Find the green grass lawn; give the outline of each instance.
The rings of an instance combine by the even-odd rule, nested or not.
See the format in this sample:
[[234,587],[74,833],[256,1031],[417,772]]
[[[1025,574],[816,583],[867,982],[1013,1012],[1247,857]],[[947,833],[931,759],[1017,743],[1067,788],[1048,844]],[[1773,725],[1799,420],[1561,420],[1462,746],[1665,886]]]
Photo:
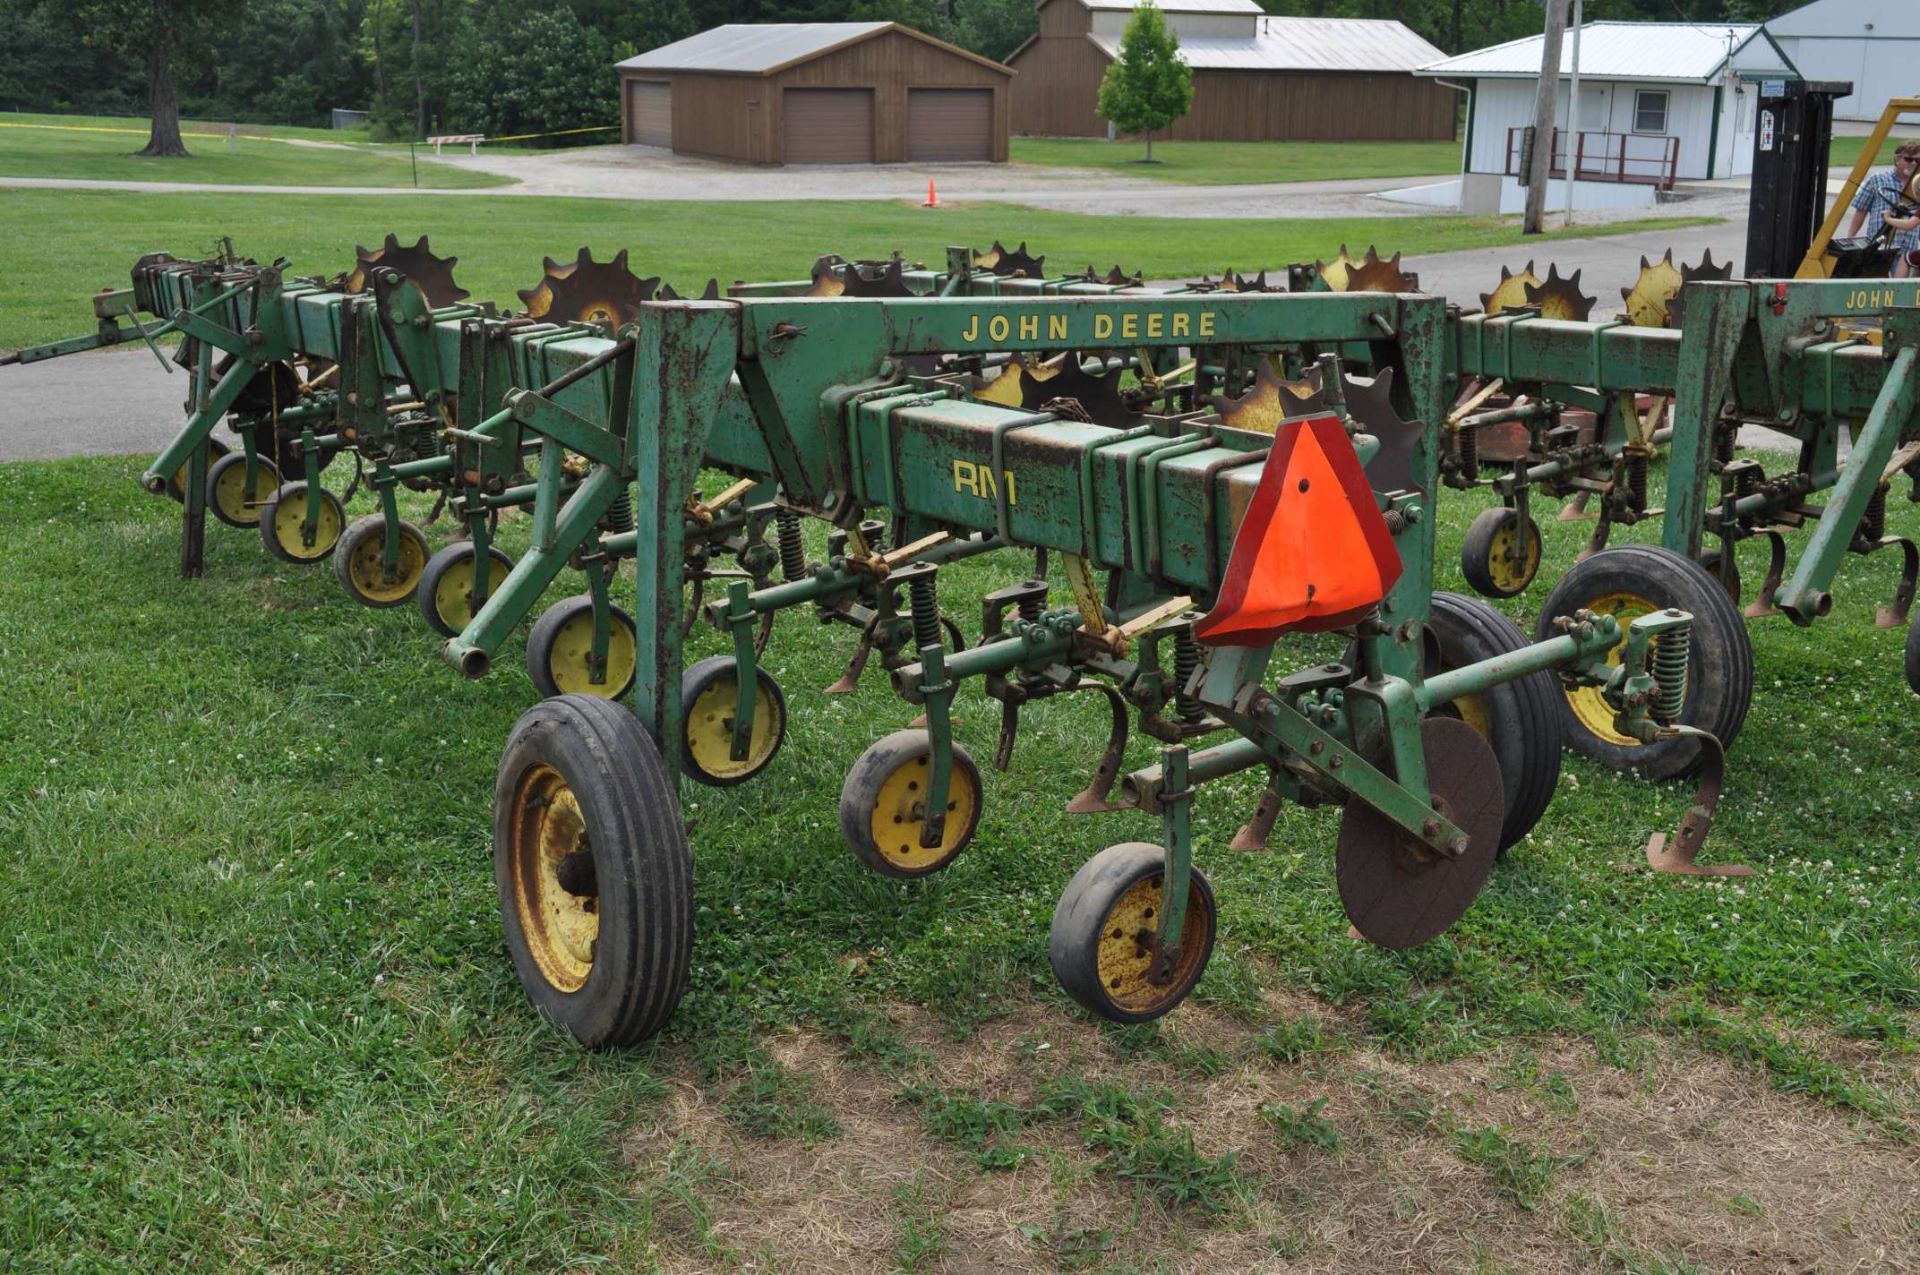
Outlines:
[[[364,134],[274,126],[270,138],[242,136],[230,152],[224,127],[208,134],[209,126],[183,122],[184,140],[191,155],[184,159],[147,158],[132,154],[147,144],[146,122],[119,118],[0,114],[0,176],[187,182],[220,184],[397,187],[414,186],[415,170],[405,151],[376,153],[362,145],[335,150],[288,144],[287,138],[331,142],[364,141]],[[417,185],[430,188],[470,189],[510,184],[511,179],[420,159]]]
[[1456,141],[1428,142],[1212,142],[1155,140],[1153,164],[1145,163],[1146,143],[1136,140],[1071,139],[1014,137],[1009,158],[1017,163],[1107,170],[1116,174],[1195,184],[1247,184],[1383,177],[1405,177],[1458,173],[1461,145]]
[[[991,205],[959,205],[932,212],[909,205],[876,202],[738,203],[613,202],[604,200],[341,196],[147,195],[22,189],[0,192],[0,202],[13,211],[14,233],[0,241],[0,348],[50,340],[90,328],[86,296],[101,286],[125,286],[127,268],[142,253],[166,249],[177,256],[204,255],[221,235],[231,235],[241,254],[291,259],[295,273],[331,274],[351,264],[354,245],[377,245],[390,230],[408,242],[427,232],[437,252],[458,256],[457,278],[475,295],[514,304],[514,291],[537,283],[543,254],[569,261],[578,247],[590,244],[601,258],[630,247],[632,269],[696,291],[709,278],[763,280],[803,277],[819,253],[881,257],[898,248],[911,258],[941,262],[946,244],[1027,243],[1061,272],[1120,264],[1154,278],[1268,268],[1332,257],[1343,242],[1358,253],[1369,243],[1417,254],[1520,242],[1517,219],[1444,217],[1324,220],[1206,220],[1092,216]],[[79,263],[67,287],[48,283],[45,261]],[[1696,219],[1649,222],[1664,229],[1701,223]],[[1631,233],[1636,223],[1613,223],[1606,234]]]
[[[1833,138],[1830,148],[1830,176],[1844,177],[1863,151],[1868,138],[1859,136],[1842,136]],[[1891,167],[1893,153],[1903,141],[1912,140],[1895,132],[1885,141],[1876,156],[1875,167]]]
[[[1899,670],[1901,633],[1874,629],[1870,608],[1892,591],[1893,554],[1848,563],[1835,612],[1813,632],[1758,621],[1755,710],[1736,749],[1711,855],[1759,865],[1757,879],[1723,883],[1620,872],[1650,831],[1674,827],[1690,796],[1569,761],[1555,805],[1449,936],[1404,954],[1351,942],[1331,883],[1335,814],[1288,809],[1265,855],[1225,852],[1255,793],[1249,776],[1207,787],[1195,808],[1196,850],[1221,899],[1223,936],[1195,1001],[1158,1027],[1098,1031],[1054,988],[1045,957],[1047,916],[1070,873],[1106,843],[1158,836],[1153,818],[1063,814],[1090,767],[1105,710],[1077,695],[1030,710],[1011,773],[990,773],[978,841],[939,878],[907,884],[869,875],[839,843],[834,811],[841,778],[865,742],[911,718],[873,669],[855,696],[822,696],[850,651],[847,632],[786,616],[768,653],[791,710],[786,749],[754,784],[688,793],[699,885],[693,988],[664,1038],[631,1054],[589,1057],[561,1042],[527,1008],[503,954],[489,861],[489,806],[498,746],[532,696],[511,644],[488,681],[463,682],[441,665],[414,609],[360,610],[330,577],[270,560],[254,535],[212,526],[207,579],[177,580],[175,507],[138,492],[138,458],[0,465],[0,654],[11,673],[0,714],[0,1254],[21,1265],[171,1269],[733,1269],[750,1257],[746,1221],[840,1199],[850,1269],[929,1269],[975,1225],[1029,1269],[1180,1269],[1201,1243],[1325,1259],[1372,1237],[1324,1231],[1327,1210],[1380,1218],[1451,1270],[1523,1244],[1601,1269],[1693,1269],[1700,1236],[1635,1234],[1646,1223],[1588,1174],[1612,1140],[1569,1114],[1637,1092],[1736,1146],[1777,1089],[1816,1100],[1801,1120],[1852,1119],[1843,1158],[1906,1155],[1920,943],[1912,763],[1920,722]],[[1754,1213],[1765,1245],[1785,1215],[1804,1228],[1797,1176],[1783,1201],[1755,1182],[1712,1179],[1684,1161],[1686,1192],[1729,1226]],[[1026,567],[978,560],[942,573],[947,607],[965,620],[972,600]],[[987,759],[999,713],[969,686],[957,708],[963,744]],[[933,1166],[902,1186],[862,1189],[879,1161],[838,1169],[837,1148]],[[1446,494],[1441,586],[1462,587],[1449,553],[1482,498]],[[1702,1108],[1674,1068],[1705,1053],[1733,1061]],[[1548,523],[1547,579],[1569,566],[1585,530]],[[1234,1125],[1237,1094],[1284,1094]],[[795,1225],[771,1241],[774,1259],[810,1239]],[[1894,530],[1920,533],[1913,505],[1894,501]],[[1431,1164],[1467,1172],[1433,1198]],[[509,519],[506,547],[524,548],[526,520]],[[701,629],[689,658],[723,649]],[[1643,1240],[1668,1257],[1628,1260]]]

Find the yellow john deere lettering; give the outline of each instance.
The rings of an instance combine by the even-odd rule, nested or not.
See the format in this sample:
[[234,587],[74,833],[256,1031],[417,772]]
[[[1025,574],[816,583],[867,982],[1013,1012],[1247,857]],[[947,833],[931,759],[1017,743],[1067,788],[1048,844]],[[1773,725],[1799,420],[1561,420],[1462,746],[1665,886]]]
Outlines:
[[[992,467],[958,459],[952,462],[953,479],[956,492],[964,492],[983,499],[996,500],[999,493]],[[1017,493],[1013,471],[1004,471],[1008,507],[1017,505]]]
[[1916,288],[1912,298],[1904,302],[1898,299],[1896,287],[1890,286],[1867,289],[1854,289],[1849,292],[1847,298],[1847,309],[1852,310],[1872,309],[1877,310],[1902,305],[1920,305],[1920,288]]
[[[1123,339],[1154,338],[1212,338],[1215,334],[1216,311],[1146,311],[1130,309],[1115,312],[1103,311],[1046,314],[1045,339],[1050,342],[1102,342],[1118,336]],[[1037,341],[1041,339],[1040,314],[1020,314],[1010,319],[1005,313],[985,314],[978,312],[968,315],[959,338],[967,344]]]

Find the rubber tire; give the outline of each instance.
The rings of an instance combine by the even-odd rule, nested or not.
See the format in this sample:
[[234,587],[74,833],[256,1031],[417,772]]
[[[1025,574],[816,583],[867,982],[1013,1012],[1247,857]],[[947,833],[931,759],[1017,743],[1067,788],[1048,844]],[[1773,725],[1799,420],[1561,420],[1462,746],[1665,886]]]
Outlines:
[[681,762],[685,775],[705,786],[718,788],[735,786],[761,775],[778,755],[784,742],[788,719],[784,695],[776,680],[764,670],[756,669],[756,681],[766,688],[774,707],[776,723],[773,745],[758,767],[737,775],[719,776],[706,771],[695,759],[685,735],[685,718],[701,693],[713,682],[723,677],[733,677],[737,661],[733,655],[718,655],[699,661],[683,670],[680,701],[683,720],[681,747]]
[[1526,590],[1536,577],[1545,550],[1538,526],[1530,517],[1527,522],[1536,547],[1534,572],[1517,588],[1507,588],[1494,580],[1489,568],[1494,549],[1494,538],[1519,516],[1517,511],[1504,505],[1482,510],[1470,524],[1461,548],[1461,571],[1469,586],[1484,597],[1505,598],[1516,596]]
[[[474,552],[472,542],[462,540],[445,545],[429,559],[416,590],[415,597],[422,615],[429,627],[443,637],[456,637],[463,627],[451,627],[439,612],[436,597],[441,578],[456,565],[471,560]],[[514,566],[512,558],[496,546],[489,545],[489,557],[502,568],[502,576]]]
[[1911,619],[1904,654],[1904,670],[1908,686],[1916,695],[1920,695],[1920,611],[1916,611]]
[[[544,699],[565,694],[554,679],[552,669],[552,650],[561,632],[582,610],[592,612],[592,595],[584,594],[565,599],[548,607],[536,621],[529,634],[526,651],[526,667],[531,682]],[[573,692],[614,700],[623,699],[631,690],[636,680],[637,670],[621,686],[602,696],[594,692]],[[618,605],[610,604],[611,617],[615,625],[623,624],[637,635],[637,629],[631,615]]]
[[[1554,674],[1541,670],[1482,692],[1478,697],[1488,718],[1489,736],[1502,775],[1506,810],[1498,848],[1502,856],[1538,823],[1556,791],[1561,768],[1564,737],[1559,705],[1563,698]],[[1512,620],[1480,599],[1449,593],[1434,594],[1426,630],[1435,638],[1440,656],[1437,667],[1427,667],[1426,676],[1522,649],[1529,641],[1524,633]]]
[[[1102,928],[1114,903],[1140,880],[1165,871],[1165,849],[1156,843],[1134,842],[1110,846],[1084,863],[1062,892],[1051,921],[1049,936],[1049,961],[1059,986],[1076,1002],[1099,1016],[1118,1023],[1137,1023],[1155,1020],[1181,1004],[1203,976],[1218,934],[1218,908],[1209,882],[1197,867],[1192,869],[1186,925],[1203,913],[1207,919],[1207,933],[1197,966],[1176,996],[1154,1010],[1142,1011],[1127,1010],[1111,999],[1100,978],[1097,960]],[[1183,940],[1189,931],[1183,926]]]
[[[273,527],[282,501],[305,501],[307,483],[297,480],[281,485],[261,509],[257,528],[263,543],[271,555],[285,562],[302,566],[312,566],[326,560],[338,543],[339,535],[322,551],[311,557],[296,556],[287,550],[273,533]],[[347,524],[345,511],[338,497],[322,486],[321,491],[323,505],[332,505],[343,535]]]
[[[186,462],[167,480],[166,495],[176,503],[184,503],[184,490],[183,477],[188,466]],[[227,444],[216,438],[208,437],[209,450],[208,465],[209,476],[216,462],[231,454],[232,450]]]
[[952,747],[955,769],[967,771],[979,797],[975,804],[974,818],[951,851],[933,865],[919,869],[907,869],[886,856],[871,840],[869,821],[873,803],[887,778],[914,758],[930,755],[930,736],[924,729],[908,728],[881,738],[860,755],[844,781],[838,809],[841,837],[866,867],[881,875],[899,879],[917,879],[945,870],[958,858],[976,834],[984,803],[984,791],[979,770],[968,752],[956,741]]
[[[1713,734],[1729,749],[1745,721],[1752,694],[1753,659],[1749,634],[1742,617],[1721,583],[1695,562],[1659,546],[1624,545],[1602,551],[1576,564],[1555,586],[1541,606],[1535,638],[1543,640],[1557,635],[1552,619],[1572,613],[1594,599],[1616,592],[1630,592],[1660,607],[1677,607],[1693,614],[1688,690],[1680,721]],[[1613,770],[1634,771],[1652,780],[1688,777],[1696,773],[1705,760],[1699,743],[1682,737],[1647,745],[1621,745],[1599,738],[1580,723],[1563,693],[1559,701],[1567,746]]]
[[424,563],[430,559],[427,537],[420,527],[404,519],[399,521],[400,535],[416,544],[423,564],[422,575],[407,592],[388,598],[377,599],[363,593],[352,579],[351,565],[360,540],[369,538],[384,542],[386,519],[384,514],[377,513],[364,516],[349,525],[336,543],[332,558],[336,580],[347,595],[360,604],[373,609],[386,609],[402,605],[411,600],[424,574]]
[[[506,940],[517,976],[534,1006],[582,1046],[597,1050],[634,1045],[657,1033],[672,1016],[688,985],[694,936],[693,866],[674,786],[646,729],[625,706],[593,696],[568,695],[542,701],[521,715],[506,744],[498,770],[494,808],[494,865]],[[508,827],[514,787],[527,768],[541,763],[557,770],[574,793],[589,830],[599,890],[601,926],[592,969],[579,991],[564,993],[545,980],[528,949],[515,902]]]
[[[245,452],[229,452],[209,465],[206,481],[206,504],[209,512],[222,523],[236,528],[249,529],[257,527],[259,522],[259,509],[251,521],[237,520],[226,513],[215,497],[219,479],[226,470],[238,468],[244,471],[246,460]],[[278,468],[268,458],[261,456],[256,459],[256,478],[269,490],[276,490],[280,484]],[[259,508],[264,510],[264,501]]]

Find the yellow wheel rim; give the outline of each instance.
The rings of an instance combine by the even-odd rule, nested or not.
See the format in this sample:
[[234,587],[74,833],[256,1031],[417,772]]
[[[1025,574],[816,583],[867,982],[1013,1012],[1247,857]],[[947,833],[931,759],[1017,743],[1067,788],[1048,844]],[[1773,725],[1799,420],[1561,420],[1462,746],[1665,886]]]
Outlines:
[[[1576,718],[1589,733],[1606,742],[1623,746],[1638,746],[1639,741],[1614,729],[1614,711],[1597,687],[1579,687],[1567,691],[1568,700]],[[1618,666],[1625,644],[1625,632],[1632,620],[1658,609],[1653,602],[1631,593],[1613,593],[1582,604],[1586,610],[1617,617],[1622,633],[1621,641],[1606,654],[1609,666]]]
[[1151,1013],[1182,997],[1198,972],[1194,969],[1205,950],[1204,935],[1213,922],[1200,891],[1190,888],[1178,962],[1169,979],[1162,983],[1152,981],[1155,956],[1147,941],[1157,932],[1163,895],[1163,876],[1157,873],[1137,881],[1120,896],[1104,918],[1095,962],[1102,992],[1113,1004],[1130,1013]]
[[383,534],[369,534],[360,538],[349,556],[348,575],[356,592],[369,600],[384,603],[398,602],[411,595],[424,571],[426,560],[424,545],[414,537],[403,532],[400,536],[396,562],[390,576],[385,563]]
[[[1487,566],[1489,577],[1502,592],[1517,593],[1524,590],[1538,572],[1541,555],[1541,543],[1530,522],[1523,521],[1517,515],[1506,520],[1491,538]],[[1513,560],[1517,549],[1520,554],[1519,562]],[[1520,542],[1524,534],[1525,544]]]
[[889,861],[907,872],[925,872],[936,868],[958,853],[979,809],[980,793],[971,773],[959,764],[952,765],[945,821],[940,845],[928,848],[920,843],[925,820],[925,795],[930,774],[930,757],[925,754],[909,759],[885,778],[869,816],[869,829],[872,842]]
[[775,701],[766,683],[757,679],[753,723],[747,757],[737,762],[731,758],[731,744],[737,692],[737,676],[731,674],[712,680],[684,710],[689,754],[703,773],[719,780],[733,779],[753,774],[766,764],[779,743],[781,706]]
[[290,557],[303,560],[317,559],[329,553],[343,531],[342,512],[333,501],[322,499],[316,521],[314,541],[310,548],[302,539],[302,526],[306,516],[307,501],[305,493],[277,502],[274,510],[273,531],[276,541]]
[[1491,718],[1483,697],[1477,694],[1459,696],[1440,708],[1452,708],[1453,714],[1487,740],[1492,743]]
[[[213,500],[224,519],[231,523],[251,525],[259,521],[262,507],[274,489],[277,479],[263,466],[255,468],[252,492],[247,489],[247,466],[243,463],[236,463],[225,468],[218,476],[213,486]],[[296,519],[295,540],[298,536]]]
[[[448,627],[456,632],[463,630],[474,616],[471,599],[476,577],[474,556],[470,555],[451,566],[441,574],[436,584],[434,599],[437,612]],[[496,562],[489,574],[489,597],[507,573]]]
[[[554,684],[561,693],[593,694],[608,698],[617,697],[632,679],[637,663],[635,631],[615,615],[610,618],[605,680],[599,684],[591,681],[591,660],[593,640],[593,614],[590,608],[583,609],[560,627],[549,654],[549,670]],[[724,758],[726,750],[723,745],[721,753]]]
[[560,992],[576,992],[584,985],[592,969],[600,922],[597,881],[585,824],[574,795],[558,771],[543,765],[527,769],[516,786],[509,821],[511,870],[518,921],[528,949],[543,977]]

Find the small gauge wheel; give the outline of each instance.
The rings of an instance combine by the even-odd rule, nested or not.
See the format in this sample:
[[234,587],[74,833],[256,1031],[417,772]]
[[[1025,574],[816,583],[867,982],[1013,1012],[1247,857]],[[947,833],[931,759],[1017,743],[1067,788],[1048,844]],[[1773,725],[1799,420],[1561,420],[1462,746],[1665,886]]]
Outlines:
[[302,480],[281,485],[260,511],[259,528],[263,542],[270,553],[287,562],[305,565],[323,561],[333,550],[345,528],[345,512],[338,497],[323,487],[319,489],[319,509],[310,540],[305,531],[309,486]]
[[[168,496],[177,503],[183,503],[190,462],[183,462],[167,481],[165,491]],[[210,475],[215,464],[231,453],[228,445],[218,439],[208,438],[207,443],[209,451],[208,458],[208,469]]]
[[383,513],[360,518],[348,526],[335,550],[333,561],[336,578],[345,592],[363,605],[375,608],[388,608],[400,605],[412,598],[424,572],[429,553],[426,536],[419,527],[402,519],[398,524],[399,542],[395,564],[389,569],[385,559],[387,522]]
[[1158,951],[1157,936],[1164,896],[1165,850],[1158,844],[1134,842],[1111,846],[1090,859],[1071,879],[1058,901],[1050,929],[1049,958],[1057,981],[1074,1000],[1100,1016],[1120,1023],[1138,1023],[1161,1017],[1179,1005],[1197,985],[1208,963],[1217,933],[1217,910],[1211,886],[1199,868],[1193,868],[1178,949],[1171,952]]
[[[416,599],[424,619],[433,630],[445,637],[455,637],[470,623],[475,613],[472,598],[476,583],[475,549],[471,541],[457,541],[444,546],[429,559],[419,582]],[[488,597],[497,591],[514,565],[511,557],[496,547],[489,546]]]
[[682,761],[690,777],[708,786],[723,787],[741,783],[765,770],[783,744],[787,713],[783,693],[770,674],[757,669],[752,727],[745,759],[732,758],[732,737],[739,683],[737,660],[732,656],[715,656],[698,662],[684,670],[681,688],[683,728]]
[[264,456],[255,457],[251,491],[247,479],[247,456],[243,453],[227,453],[209,466],[206,482],[208,508],[221,522],[234,527],[254,527],[259,523],[263,509],[279,485],[278,469]]
[[867,748],[849,772],[840,797],[839,819],[842,835],[861,861],[880,874],[898,878],[917,878],[943,870],[967,847],[977,829],[982,807],[982,787],[979,770],[964,748],[954,743],[945,822],[937,845],[921,844],[926,820],[925,793],[930,775],[931,741],[927,731],[909,728],[886,736]]
[[1468,584],[1483,596],[1504,598],[1515,596],[1524,591],[1537,575],[1542,558],[1542,542],[1538,527],[1530,517],[1523,519],[1517,510],[1503,506],[1484,510],[1470,525],[1461,548],[1461,570]]
[[644,726],[624,706],[593,696],[567,695],[542,701],[520,717],[502,754],[494,798],[493,835],[496,884],[509,955],[522,986],[537,1009],[585,1047],[599,1049],[635,1044],[655,1034],[670,1019],[688,983],[693,933],[692,863],[673,782]]
[[629,613],[617,606],[610,606],[608,646],[603,681],[592,680],[593,602],[591,595],[579,595],[558,602],[544,611],[529,633],[526,655],[528,675],[543,698],[563,694],[588,694],[610,699],[622,699],[633,687],[637,663],[637,642],[635,625]]

